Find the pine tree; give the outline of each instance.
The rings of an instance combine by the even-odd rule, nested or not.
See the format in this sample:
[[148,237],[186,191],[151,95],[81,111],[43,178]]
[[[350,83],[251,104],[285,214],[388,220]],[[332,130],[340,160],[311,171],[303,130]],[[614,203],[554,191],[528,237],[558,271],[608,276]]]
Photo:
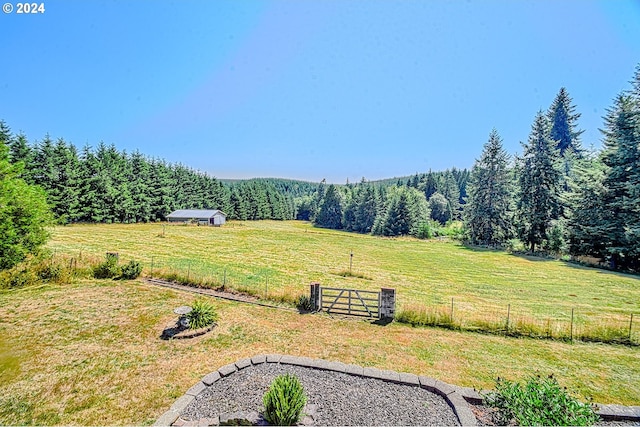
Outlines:
[[562,87],[550,107],[547,116],[550,123],[550,138],[556,142],[556,147],[559,151],[560,155],[564,158],[565,152],[570,151],[578,154],[582,152],[580,140],[580,135],[585,131],[581,130],[577,130],[577,121],[582,114],[575,112],[576,108],[572,103],[573,102],[566,89]]
[[558,218],[560,207],[559,188],[560,174],[555,165],[554,144],[549,137],[548,121],[540,111],[535,119],[529,139],[528,144],[524,145],[524,151],[519,178],[518,221],[518,234],[521,240],[527,244],[532,252],[546,240],[551,221]]
[[367,184],[359,191],[356,202],[355,217],[355,224],[354,231],[361,233],[368,233],[372,231],[378,212],[380,203],[378,193],[373,185]]
[[474,244],[493,245],[501,245],[507,242],[512,236],[512,215],[511,211],[512,199],[512,188],[511,175],[508,169],[509,156],[503,148],[501,139],[496,129],[493,129],[480,157],[475,163],[471,172],[470,183],[468,187],[469,197],[464,212],[464,220],[466,228],[469,232],[470,241]]
[[314,222],[315,225],[321,227],[335,229],[342,229],[342,203],[340,195],[335,185],[331,184],[327,189]]
[[608,167],[603,181],[604,190],[603,205],[603,227],[602,231],[608,238],[607,249],[612,267],[638,268],[639,264],[638,259],[640,252],[638,245],[638,224],[640,220],[640,200],[638,196],[640,192],[640,183],[638,179],[638,169],[640,169],[640,109],[632,94],[622,93],[615,100],[614,105],[605,118],[604,143],[604,149],[602,155],[602,161]]
[[567,204],[567,232],[569,252],[576,255],[586,255],[601,258],[605,258],[607,254],[608,237],[604,228],[603,206],[605,190],[603,184],[606,168],[600,159],[594,156],[586,156],[576,163],[569,185],[570,191],[566,194]]

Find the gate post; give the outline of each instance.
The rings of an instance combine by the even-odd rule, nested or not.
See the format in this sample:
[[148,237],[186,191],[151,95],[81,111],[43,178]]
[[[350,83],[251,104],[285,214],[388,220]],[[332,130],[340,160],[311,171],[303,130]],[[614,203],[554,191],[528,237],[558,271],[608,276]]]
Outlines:
[[313,312],[320,311],[320,283],[314,282],[313,281],[310,285],[310,300]]
[[387,288],[381,288],[379,313],[380,319],[393,319],[395,316],[395,311],[396,293],[395,289]]

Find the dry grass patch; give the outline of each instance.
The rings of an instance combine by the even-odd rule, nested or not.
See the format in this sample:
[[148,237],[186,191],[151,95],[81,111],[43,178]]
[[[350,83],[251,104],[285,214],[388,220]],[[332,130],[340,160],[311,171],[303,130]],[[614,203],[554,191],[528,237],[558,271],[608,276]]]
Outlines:
[[0,376],[0,424],[150,424],[192,385],[204,375],[225,364],[261,353],[282,353],[320,358],[421,374],[464,386],[491,387],[495,377],[520,378],[536,369],[543,373],[554,373],[569,387],[604,403],[638,404],[640,393],[640,352],[633,348],[592,344],[569,344],[488,336],[391,324],[383,327],[356,320],[333,319],[325,315],[300,315],[295,312],[214,300],[220,316],[219,326],[210,333],[191,340],[166,341],[159,339],[163,328],[177,316],[171,312],[177,306],[191,303],[197,296],[136,282],[86,281],[78,284],[0,293]]

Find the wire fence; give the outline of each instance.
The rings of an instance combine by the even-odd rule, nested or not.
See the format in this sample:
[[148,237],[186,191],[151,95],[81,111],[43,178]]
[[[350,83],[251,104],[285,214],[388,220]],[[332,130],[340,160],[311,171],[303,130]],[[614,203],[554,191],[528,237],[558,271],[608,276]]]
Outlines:
[[[403,295],[398,293],[396,321],[417,326],[433,326],[485,333],[570,341],[576,340],[633,345],[640,345],[640,315],[626,311],[602,310],[596,306],[556,307],[551,306],[535,308],[520,306],[508,302],[498,303],[470,301],[460,297],[441,298],[431,303],[420,302],[413,298],[405,300]],[[193,259],[161,256],[149,256],[141,261],[147,276],[205,288],[222,289],[244,293],[268,300],[296,304],[301,296],[308,294],[309,288],[304,283],[288,276],[283,277],[279,271],[268,268],[251,266],[249,262],[240,266]],[[86,252],[75,255],[56,253],[51,257],[73,271],[90,269],[89,265],[104,261],[104,256],[100,257]]]

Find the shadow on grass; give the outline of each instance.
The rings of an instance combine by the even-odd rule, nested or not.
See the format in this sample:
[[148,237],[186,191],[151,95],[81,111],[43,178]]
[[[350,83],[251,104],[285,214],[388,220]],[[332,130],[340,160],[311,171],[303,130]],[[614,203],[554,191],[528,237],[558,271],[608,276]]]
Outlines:
[[603,274],[622,275],[636,279],[640,278],[640,272],[627,271],[612,269],[604,263],[598,264],[585,263],[575,260],[570,260],[560,259],[553,256],[539,253],[521,252],[510,252],[503,248],[497,247],[475,246],[463,243],[459,245],[462,250],[478,253],[484,252],[503,253],[509,256],[517,257],[523,259],[533,262],[547,262],[558,261],[568,267],[581,270],[597,270],[598,273]]

